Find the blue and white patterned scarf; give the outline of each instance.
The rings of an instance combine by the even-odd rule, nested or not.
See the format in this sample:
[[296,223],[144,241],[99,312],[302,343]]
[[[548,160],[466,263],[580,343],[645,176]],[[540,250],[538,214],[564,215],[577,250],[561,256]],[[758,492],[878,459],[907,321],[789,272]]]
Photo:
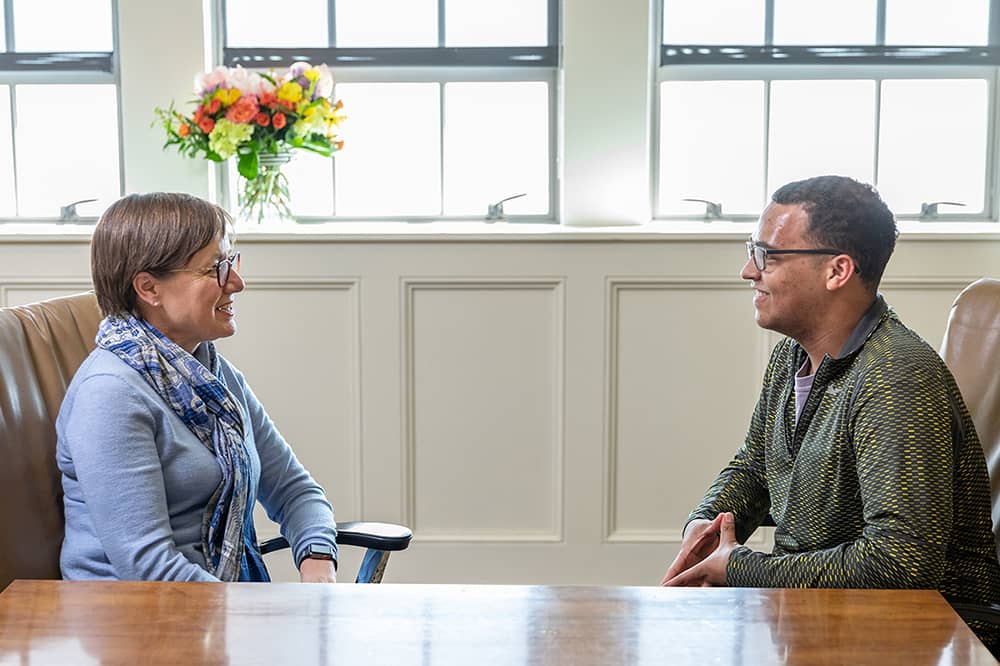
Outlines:
[[222,473],[222,481],[207,504],[202,523],[202,548],[214,575],[224,581],[269,581],[269,576],[258,547],[253,518],[256,489],[245,444],[246,425],[241,411],[228,390],[220,374],[220,362],[213,343],[207,342],[209,364],[208,368],[150,324],[131,315],[122,317],[112,315],[102,320],[96,340],[97,345],[113,353],[138,372],[215,457]]

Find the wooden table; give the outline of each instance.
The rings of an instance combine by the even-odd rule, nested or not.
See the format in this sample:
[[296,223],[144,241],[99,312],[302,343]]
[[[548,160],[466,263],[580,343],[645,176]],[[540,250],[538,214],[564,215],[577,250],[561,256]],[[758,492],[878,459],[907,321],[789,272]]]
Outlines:
[[312,664],[672,664],[907,664],[994,664],[993,658],[938,593],[927,591],[684,589],[645,587],[557,587],[531,586],[232,584],[16,581],[0,595],[0,664]]

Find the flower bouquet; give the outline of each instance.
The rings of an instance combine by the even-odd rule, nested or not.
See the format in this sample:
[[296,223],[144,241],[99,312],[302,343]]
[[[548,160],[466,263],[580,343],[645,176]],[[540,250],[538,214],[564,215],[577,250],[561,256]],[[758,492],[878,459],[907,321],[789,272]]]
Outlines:
[[155,112],[167,135],[164,147],[175,146],[180,154],[190,157],[202,156],[218,163],[237,155],[239,173],[244,181],[239,196],[240,218],[260,222],[269,217],[291,219],[287,179],[279,168],[290,160],[292,149],[308,150],[328,157],[343,147],[335,131],[344,117],[340,114],[342,103],[332,99],[333,79],[328,66],[297,62],[282,73],[258,73],[238,66],[231,68],[220,66],[195,78],[196,108],[190,116],[176,110],[172,102],[167,109],[156,108]]

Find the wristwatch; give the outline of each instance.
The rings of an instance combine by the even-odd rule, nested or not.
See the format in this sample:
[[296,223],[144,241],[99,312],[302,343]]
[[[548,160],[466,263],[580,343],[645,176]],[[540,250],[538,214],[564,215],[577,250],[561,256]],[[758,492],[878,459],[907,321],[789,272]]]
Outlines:
[[335,561],[334,551],[331,546],[324,544],[318,544],[314,543],[309,545],[306,551],[305,558],[317,559]]

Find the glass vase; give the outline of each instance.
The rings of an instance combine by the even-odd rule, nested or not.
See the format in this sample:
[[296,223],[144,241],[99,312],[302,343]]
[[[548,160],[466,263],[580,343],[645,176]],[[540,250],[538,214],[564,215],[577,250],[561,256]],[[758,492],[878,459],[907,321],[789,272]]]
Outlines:
[[292,156],[287,150],[276,153],[260,153],[256,179],[247,179],[240,176],[241,185],[238,196],[239,218],[246,223],[266,224],[281,223],[294,223],[294,217],[291,211],[287,177],[282,172],[282,166],[288,163]]

